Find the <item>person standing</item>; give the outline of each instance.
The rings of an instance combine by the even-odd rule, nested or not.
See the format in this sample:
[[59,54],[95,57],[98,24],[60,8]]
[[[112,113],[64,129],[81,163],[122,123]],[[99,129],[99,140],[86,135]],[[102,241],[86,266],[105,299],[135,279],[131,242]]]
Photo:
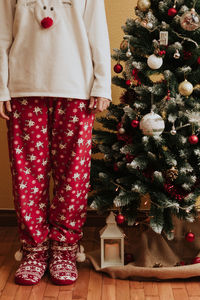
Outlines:
[[[107,108],[112,100],[111,91],[111,66],[110,47],[104,0],[1,0],[0,7],[1,26],[0,31],[0,117],[6,120],[10,166],[12,175],[12,182],[14,202],[17,217],[19,234],[23,256],[20,265],[15,274],[15,283],[25,285],[38,284],[48,267],[51,279],[56,284],[70,284],[76,281],[78,277],[78,273],[76,265],[76,256],[83,233],[82,228],[86,220],[87,206],[87,196],[89,189],[91,157],[92,130],[96,112],[101,112]],[[54,182],[52,203],[49,198],[49,181],[51,174]]]

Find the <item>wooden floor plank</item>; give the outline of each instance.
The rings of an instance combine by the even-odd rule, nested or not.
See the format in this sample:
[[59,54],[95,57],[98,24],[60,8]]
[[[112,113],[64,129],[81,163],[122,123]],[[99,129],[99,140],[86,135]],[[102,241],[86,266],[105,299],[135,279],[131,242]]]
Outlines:
[[158,296],[158,287],[156,282],[145,282],[144,285],[144,292],[146,296]]
[[108,277],[106,276],[108,275],[103,275],[103,279],[102,294],[102,299],[100,300],[114,300],[118,299],[116,297],[116,286],[115,288],[116,283],[116,279],[115,279]]
[[29,300],[30,294],[31,294],[32,286],[19,286],[16,292],[14,300]]
[[196,296],[192,297],[190,297],[187,299],[192,300],[200,300],[200,297],[198,296],[194,297]]
[[186,286],[187,292],[189,296],[200,296],[200,284],[197,282],[187,282]]
[[130,281],[130,288],[133,289],[143,289],[144,287],[144,283],[139,281]]
[[129,280],[124,280],[116,279],[116,300],[122,300],[120,299],[126,300],[130,300],[130,293]]
[[174,298],[172,288],[170,284],[171,283],[165,282],[161,283],[160,281],[157,285],[158,289],[158,294],[160,298],[160,300],[170,300],[168,299],[173,300]]
[[130,300],[143,300],[147,299],[145,298],[144,289],[134,289],[136,290],[130,289]]
[[60,291],[57,299],[60,300],[72,300],[72,291]]
[[17,263],[16,262],[13,266],[13,267],[6,283],[1,295],[0,300],[9,299],[14,299],[16,292],[18,288],[18,284],[17,286],[14,282],[14,280],[16,268]]
[[188,296],[187,292],[185,288],[173,288],[172,291],[173,289],[174,300],[187,300],[189,299]]
[[96,272],[95,270],[91,269],[90,272],[89,282],[88,289],[87,300],[101,300],[102,284],[102,273]]
[[47,285],[46,283],[44,294],[44,298],[46,297],[57,298],[59,294],[59,287],[58,285],[54,285],[50,280],[48,280]]
[[[160,300],[159,296],[146,296],[145,300]],[[170,298],[170,300],[171,300],[171,299]]]
[[46,274],[37,285],[33,286],[29,300],[43,300],[44,295],[47,285],[47,283],[48,279]]

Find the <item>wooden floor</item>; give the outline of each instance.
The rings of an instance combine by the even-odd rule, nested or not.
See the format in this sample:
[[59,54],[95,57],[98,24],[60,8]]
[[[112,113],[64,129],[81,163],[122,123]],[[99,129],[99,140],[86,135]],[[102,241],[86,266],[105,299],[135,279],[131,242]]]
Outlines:
[[[43,300],[70,300],[74,299],[85,300],[167,300],[200,300],[200,283],[191,279],[189,280],[165,282],[141,282],[125,280],[113,279],[106,274],[96,272],[91,264],[88,260],[82,263],[78,263],[79,278],[73,285],[65,286],[56,286],[51,283],[47,275],[45,275],[39,284],[33,287],[19,286],[14,283],[14,274],[19,263],[15,262],[13,255],[19,246],[17,235],[17,229],[14,227],[0,227],[0,300],[9,300],[13,299],[18,300]],[[89,251],[98,247],[94,237],[98,233],[98,229],[94,227],[84,227],[84,237],[82,243],[85,248],[85,251]]]

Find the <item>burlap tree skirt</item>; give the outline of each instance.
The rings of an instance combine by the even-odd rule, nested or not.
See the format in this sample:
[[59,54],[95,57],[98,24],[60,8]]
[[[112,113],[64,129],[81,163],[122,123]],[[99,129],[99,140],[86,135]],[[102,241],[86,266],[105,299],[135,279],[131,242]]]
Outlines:
[[[134,261],[127,264],[121,267],[109,267],[101,268],[100,259],[101,261],[100,252],[100,242],[97,250],[86,253],[86,257],[90,260],[96,271],[108,273],[112,278],[140,280],[151,279],[163,280],[177,278],[187,278],[200,276],[200,264],[192,264],[192,259],[199,256],[200,258],[200,221],[198,220],[193,223],[185,222],[181,221],[174,217],[175,233],[175,237],[173,240],[169,241],[166,236],[157,234],[150,229],[143,231],[137,227],[127,227],[123,230],[127,237],[125,240],[125,253],[132,253],[134,257]],[[189,242],[185,239],[185,235],[190,231],[195,234],[195,239],[193,242]],[[178,264],[183,261],[185,264],[184,266]],[[97,242],[101,238],[97,235]]]

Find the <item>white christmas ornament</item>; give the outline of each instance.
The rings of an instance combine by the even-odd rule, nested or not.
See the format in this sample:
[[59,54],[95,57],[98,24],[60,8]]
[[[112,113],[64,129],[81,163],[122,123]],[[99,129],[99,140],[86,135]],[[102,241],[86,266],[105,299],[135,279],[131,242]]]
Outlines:
[[154,54],[150,55],[148,58],[147,63],[150,68],[156,70],[154,69],[158,69],[162,66],[163,62],[163,58],[161,57],[159,57]]
[[165,127],[165,125],[164,121],[161,117],[160,115],[156,114],[152,111],[150,113],[144,116],[140,122],[140,128],[142,131],[144,135],[151,136],[157,136],[161,135]]

